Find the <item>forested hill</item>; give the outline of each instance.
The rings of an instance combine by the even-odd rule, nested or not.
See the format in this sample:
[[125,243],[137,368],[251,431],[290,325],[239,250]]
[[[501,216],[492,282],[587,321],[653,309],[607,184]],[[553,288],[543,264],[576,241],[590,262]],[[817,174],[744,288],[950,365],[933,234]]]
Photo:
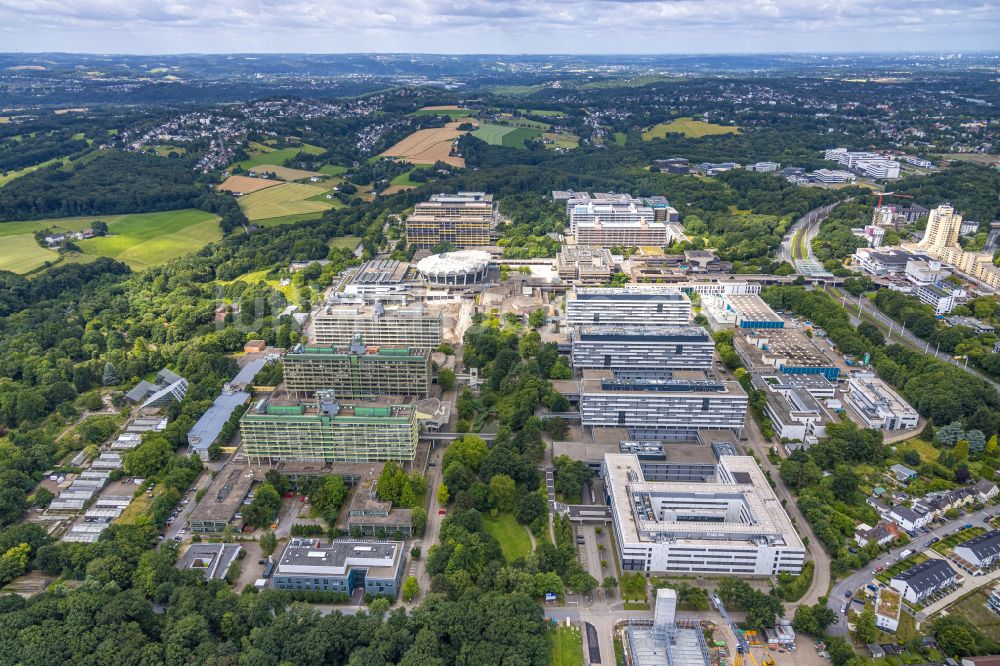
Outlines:
[[188,161],[183,159],[166,159],[152,155],[106,150],[64,166],[56,165],[21,176],[0,189],[0,221],[25,220],[75,216],[121,214],[172,210],[192,207],[203,190],[196,185],[196,175]]

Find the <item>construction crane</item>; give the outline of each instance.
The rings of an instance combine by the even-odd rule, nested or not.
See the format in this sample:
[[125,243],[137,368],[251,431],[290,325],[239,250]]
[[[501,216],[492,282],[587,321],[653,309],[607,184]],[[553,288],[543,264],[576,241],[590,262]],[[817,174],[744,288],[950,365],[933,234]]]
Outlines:
[[876,208],[881,208],[883,204],[883,198],[890,197],[895,197],[913,199],[913,196],[895,192],[879,192],[878,197]]
[[751,652],[749,643],[743,633],[728,614],[721,600],[716,593],[712,597],[713,604],[726,622],[737,639],[737,654],[734,659],[733,666],[744,666],[744,659],[752,666],[758,666],[756,661]]

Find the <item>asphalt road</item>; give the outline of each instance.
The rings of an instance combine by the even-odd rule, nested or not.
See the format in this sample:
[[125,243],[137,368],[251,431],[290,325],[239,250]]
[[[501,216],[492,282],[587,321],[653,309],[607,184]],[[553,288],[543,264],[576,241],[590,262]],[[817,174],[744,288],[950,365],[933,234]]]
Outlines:
[[990,507],[967,515],[939,526],[927,534],[920,533],[909,545],[898,547],[870,562],[868,566],[835,583],[831,591],[827,605],[835,611],[838,619],[836,624],[831,627],[831,633],[843,635],[847,634],[847,623],[845,615],[840,611],[847,599],[846,592],[854,591],[872,582],[877,567],[895,563],[898,555],[907,548],[920,552],[927,549],[926,544],[934,536],[942,539],[968,523],[982,527],[984,523],[984,517],[992,511],[995,512],[995,507]]
[[811,210],[792,224],[783,240],[779,249],[779,260],[790,264],[795,265],[794,249],[791,241],[796,238],[796,233],[801,229],[805,235],[803,242],[806,252],[806,256],[800,258],[806,260],[815,260],[812,254],[811,241],[818,234],[819,226],[836,204],[832,204]]

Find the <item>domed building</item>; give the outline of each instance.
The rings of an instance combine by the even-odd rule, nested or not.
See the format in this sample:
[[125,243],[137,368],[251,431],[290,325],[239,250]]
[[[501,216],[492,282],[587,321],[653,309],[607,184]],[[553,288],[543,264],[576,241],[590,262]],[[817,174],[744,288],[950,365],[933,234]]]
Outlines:
[[418,273],[423,280],[430,284],[449,286],[461,286],[477,284],[486,280],[492,256],[488,252],[476,250],[462,250],[429,256],[419,261],[416,265]]

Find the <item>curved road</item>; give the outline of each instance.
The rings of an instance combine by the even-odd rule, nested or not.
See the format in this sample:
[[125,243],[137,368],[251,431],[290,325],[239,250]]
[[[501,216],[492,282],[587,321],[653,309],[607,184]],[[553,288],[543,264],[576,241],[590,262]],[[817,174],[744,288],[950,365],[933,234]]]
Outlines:
[[[795,221],[782,241],[779,251],[779,260],[796,266],[796,260],[801,260],[815,262],[812,252],[811,245],[812,240],[818,233],[820,224],[841,201],[811,210]],[[796,248],[792,247],[793,241],[799,241],[805,250],[805,256],[796,256]],[[804,236],[800,242],[797,236],[800,231]]]
[[895,548],[873,560],[864,568],[837,582],[831,591],[827,604],[837,615],[837,622],[830,629],[831,633],[843,635],[847,634],[847,625],[846,616],[840,611],[847,599],[846,595],[848,591],[852,592],[872,582],[876,567],[894,563],[901,552],[908,549],[920,552],[927,549],[928,540],[935,536],[942,539],[968,523],[982,527],[984,518],[990,513],[990,509],[983,509],[933,529],[929,534],[920,533],[910,544]]

